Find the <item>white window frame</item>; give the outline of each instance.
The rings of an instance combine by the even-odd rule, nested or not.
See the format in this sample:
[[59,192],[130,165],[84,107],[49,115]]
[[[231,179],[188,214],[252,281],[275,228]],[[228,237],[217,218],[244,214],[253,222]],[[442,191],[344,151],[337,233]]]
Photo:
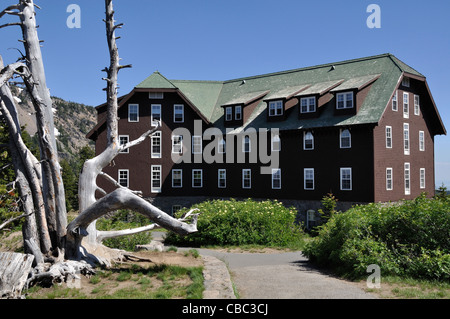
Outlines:
[[[251,169],[243,169],[242,172],[242,188],[245,189],[251,189],[251,183],[252,185],[251,178]],[[248,183],[248,185],[246,185],[246,180]]]
[[[181,135],[173,135],[172,138],[172,154],[183,154],[183,136]],[[180,141],[178,142],[180,143],[176,143],[176,140]]]
[[[352,168],[348,167],[344,168],[340,168],[340,190],[343,191],[352,191],[352,185],[353,187],[352,178]],[[344,188],[344,181],[347,181],[348,180],[346,179],[344,180],[344,178],[347,174],[348,175],[350,176],[349,180],[350,186],[349,188]],[[349,173],[349,174],[345,172],[348,171]]]
[[[160,131],[156,131],[151,137],[151,158],[161,158],[162,154],[162,132]],[[159,152],[156,152],[154,151],[155,147],[159,147]],[[158,140],[158,146],[156,143]]]
[[[119,135],[119,142],[120,146],[125,145],[129,143],[129,135]],[[129,148],[126,149],[122,150],[121,149],[120,154],[128,154],[129,152]]]
[[[135,122],[133,123],[139,122],[139,104],[128,104],[128,122]],[[136,120],[133,119],[132,121],[131,117],[133,115],[136,114]],[[136,112],[132,112],[132,108],[136,107]]]
[[425,132],[423,131],[419,131],[419,151],[420,151],[424,152],[425,150]]
[[408,119],[409,117],[409,93],[405,92],[403,94],[403,118]]
[[[176,123],[184,123],[184,104],[174,104],[173,109],[173,122]],[[177,115],[180,115],[181,113],[181,120],[177,120]]]
[[[226,176],[227,174],[226,169],[219,169],[218,172],[218,188],[223,189],[227,187],[226,184]],[[221,185],[221,180],[223,183],[223,185]]]
[[226,142],[224,138],[220,138],[218,144],[218,153],[221,154],[225,154],[226,152]]
[[[272,189],[281,189],[282,187],[281,181],[282,183],[281,169],[279,168],[275,168],[277,169],[272,169]],[[275,184],[278,180],[279,185],[277,186],[275,186]]]
[[[242,152],[245,153],[251,153],[251,140],[250,136],[247,135],[242,137]],[[247,146],[248,144],[248,148],[247,150]]]
[[[348,149],[352,147],[352,135],[349,129],[341,129],[340,132],[340,148],[343,149]],[[349,139],[348,140],[348,145],[343,145],[343,140]],[[347,136],[343,136],[345,132],[348,132],[348,138]]]
[[392,191],[393,189],[393,168],[389,167],[390,168],[386,168],[386,190],[388,191]]
[[[119,169],[118,172],[118,180],[117,180],[120,185],[124,187],[129,188],[129,170],[127,169]],[[126,181],[126,185],[125,185],[121,182],[124,180]],[[127,174],[124,176],[120,174],[122,174]]]
[[231,107],[226,107],[225,110],[225,121],[232,121],[233,117],[233,108]]
[[411,170],[410,163],[405,163],[404,166],[404,179],[405,195],[410,195],[411,193]]
[[[315,188],[315,172],[314,168],[305,168],[304,171],[304,190],[314,190]],[[308,187],[307,185],[307,181],[312,181],[312,187]],[[312,175],[312,179],[306,177],[310,177],[311,173]]]
[[[314,150],[315,146],[314,135],[311,131],[304,131],[303,134],[303,150]],[[312,142],[311,148],[307,148],[306,142],[307,140],[311,140]],[[307,138],[310,134],[311,138],[307,139]]]
[[[161,104],[151,104],[151,122],[153,126],[157,125],[158,120],[157,122],[154,118],[154,115],[158,114],[159,116],[159,122],[161,122],[162,118],[162,108]],[[154,112],[154,110],[157,110],[157,112]]]
[[242,120],[242,107],[243,106],[239,105],[235,107],[235,120]]
[[[303,114],[308,113],[312,113],[316,112],[316,98],[314,97],[305,97],[300,99],[300,112]],[[306,110],[303,109],[306,108]]]
[[419,116],[420,114],[420,96],[418,95],[414,95],[414,115]]
[[391,149],[392,149],[392,140],[393,142],[392,135],[392,126],[386,126],[385,132],[386,138],[386,148]]
[[[203,169],[192,169],[192,188],[202,188],[203,186]],[[196,185],[196,181],[198,181],[198,178],[196,178],[196,174],[200,173],[200,179],[199,177],[200,182],[200,185]]]
[[275,116],[279,116],[283,115],[283,102],[282,100],[279,100],[275,101],[270,101],[269,104],[269,115],[270,117]]
[[[354,108],[355,103],[354,98],[354,92],[350,91],[346,92],[336,93],[336,109],[340,110],[345,109],[350,109]],[[348,98],[351,94],[351,106],[347,106],[350,101]],[[338,105],[342,102],[343,103],[342,106]],[[341,99],[342,97],[342,101]]]
[[202,136],[192,136],[192,154],[202,154],[203,150],[202,143]]
[[[183,186],[183,170],[181,169],[172,169],[172,188],[182,188]],[[179,185],[175,185],[175,181],[178,181],[179,179]],[[175,178],[176,177],[178,178]]]
[[149,99],[164,99],[164,92],[149,92]]
[[271,151],[274,152],[280,152],[281,150],[281,142],[280,135],[276,134],[276,135],[271,136]]
[[[162,189],[162,166],[160,165],[152,165],[151,168],[151,192],[154,193],[161,193]],[[154,173],[156,173],[159,172],[159,179],[156,179]],[[155,181],[159,181],[159,186],[154,186],[155,182]]]
[[410,155],[410,134],[409,125],[408,123],[404,123],[403,126],[403,130],[404,148],[404,155]]
[[392,111],[393,111],[397,112],[398,110],[398,91],[397,89],[392,99]]
[[426,173],[425,168],[420,168],[420,173],[419,177],[420,183],[420,189],[425,189],[426,187]]

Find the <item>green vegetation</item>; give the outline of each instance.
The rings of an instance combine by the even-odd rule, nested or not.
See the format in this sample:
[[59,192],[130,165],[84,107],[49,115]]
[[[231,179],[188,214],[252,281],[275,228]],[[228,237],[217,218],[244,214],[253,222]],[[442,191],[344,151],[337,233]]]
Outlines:
[[[150,220],[145,216],[126,210],[120,210],[113,215],[113,216],[102,218],[97,221],[97,229],[105,231],[114,230],[120,230],[141,227],[149,224]],[[150,231],[116,238],[107,239],[103,243],[104,245],[111,248],[115,248],[129,251],[133,251],[136,245],[142,245],[150,243],[152,236]]]
[[[248,245],[262,245],[266,247],[277,247],[298,248],[303,242],[304,234],[299,226],[294,222],[298,212],[293,208],[286,208],[280,202],[274,201],[266,201],[258,202],[251,199],[244,201],[239,201],[232,199],[227,201],[221,200],[208,201],[195,205],[190,208],[198,208],[201,213],[198,223],[198,228],[199,232],[183,237],[170,232],[166,238],[165,243],[181,246],[191,246],[195,247],[217,245],[221,246]],[[177,213],[180,216],[188,210],[183,209]]]
[[373,204],[355,207],[344,213],[334,213],[327,223],[319,227],[318,235],[308,243],[304,253],[312,261],[320,265],[333,268],[338,274],[353,278],[361,278],[367,275],[367,265],[374,264],[380,265],[383,276],[389,275],[450,282],[450,198],[442,193],[432,199],[428,199],[423,195],[414,200],[389,205]]

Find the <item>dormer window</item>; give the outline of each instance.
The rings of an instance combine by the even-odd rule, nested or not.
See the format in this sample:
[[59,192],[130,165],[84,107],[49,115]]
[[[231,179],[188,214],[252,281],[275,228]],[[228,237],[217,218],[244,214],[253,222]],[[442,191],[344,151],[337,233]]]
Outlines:
[[150,92],[149,95],[149,99],[163,99],[164,97],[164,93],[162,92]]
[[269,102],[269,116],[281,116],[283,113],[283,101],[279,100],[280,101],[273,101]]
[[301,113],[312,113],[316,111],[316,98],[314,97],[307,97],[305,98],[301,98],[300,104],[301,106],[300,111],[301,109]]
[[242,108],[239,104],[239,106],[236,106],[235,109],[235,120],[241,120],[242,118]]
[[233,111],[232,107],[226,107],[225,112],[225,120],[227,121],[231,121],[233,118]]
[[342,93],[337,93],[337,104],[336,108],[339,109],[350,109],[354,107],[354,101],[353,92],[344,92]]

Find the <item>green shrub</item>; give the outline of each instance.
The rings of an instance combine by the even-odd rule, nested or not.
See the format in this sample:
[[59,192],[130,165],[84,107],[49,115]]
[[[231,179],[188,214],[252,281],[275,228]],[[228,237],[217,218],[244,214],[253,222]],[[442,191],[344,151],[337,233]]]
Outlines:
[[[300,240],[302,236],[302,232],[299,226],[295,224],[295,220],[297,213],[296,209],[284,207],[280,202],[274,201],[265,201],[259,202],[249,199],[245,201],[239,201],[232,199],[227,201],[219,200],[207,201],[193,206],[192,208],[198,208],[201,213],[198,222],[198,232],[185,237],[179,236],[171,232],[164,241],[169,244],[191,246],[198,247],[208,245],[232,246],[241,245],[253,245],[276,246],[287,247]],[[177,213],[180,215],[188,210],[184,209]]]
[[[104,231],[115,230],[120,230],[140,227],[152,223],[148,218],[139,214],[126,210],[120,210],[112,216],[108,218],[102,218],[97,221],[97,228]],[[150,243],[152,236],[150,231],[137,234],[114,238],[104,240],[103,244],[108,247],[113,248],[121,249],[129,251],[133,251],[136,245],[144,245]]]
[[326,224],[320,227],[319,236],[308,243],[304,253],[310,260],[324,266],[330,266],[336,269],[339,273],[354,277],[361,277],[366,275],[366,267],[371,264],[378,264],[384,274],[388,274],[440,280],[450,280],[450,200],[446,198],[428,199],[422,196],[415,200],[390,205],[372,204],[355,207],[344,213],[335,214]]

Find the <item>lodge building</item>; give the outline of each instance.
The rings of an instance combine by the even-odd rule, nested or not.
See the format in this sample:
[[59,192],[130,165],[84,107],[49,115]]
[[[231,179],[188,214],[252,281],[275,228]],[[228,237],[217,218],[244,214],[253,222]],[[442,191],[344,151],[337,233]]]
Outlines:
[[[208,198],[236,198],[275,199],[291,203],[301,203],[300,209],[316,208],[325,194],[332,193],[343,203],[387,202],[414,198],[425,192],[431,197],[435,191],[434,136],[447,134],[424,76],[392,55],[384,54],[370,57],[226,81],[205,81],[169,80],[156,71],[119,100],[119,128],[120,142],[125,143],[137,138],[159,120],[161,125],[157,133],[143,143],[119,155],[105,171],[123,186],[142,191],[144,197],[152,200],[166,212]],[[87,136],[96,142],[97,155],[104,150],[106,145],[105,104],[97,107],[98,124]],[[113,186],[104,181],[99,181],[99,185],[106,190],[112,190]],[[177,162],[176,156],[184,158]]]

